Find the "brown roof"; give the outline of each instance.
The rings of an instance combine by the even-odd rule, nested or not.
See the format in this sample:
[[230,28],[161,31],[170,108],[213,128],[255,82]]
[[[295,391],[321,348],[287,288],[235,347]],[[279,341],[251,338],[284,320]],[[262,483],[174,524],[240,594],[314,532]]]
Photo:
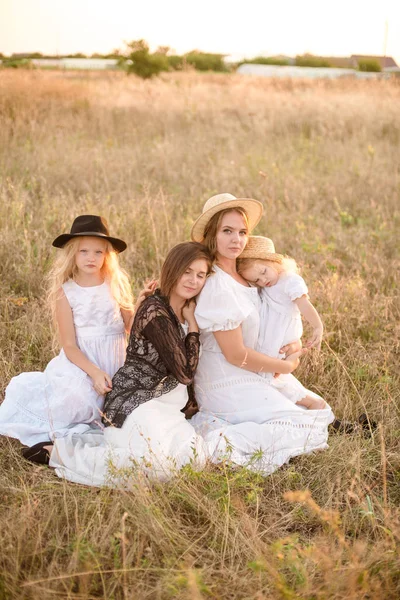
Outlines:
[[397,65],[393,58],[388,56],[379,56],[357,55],[352,55],[349,59],[357,62],[357,63],[361,60],[367,60],[376,61],[380,65],[382,69],[389,67],[397,67]]
[[338,57],[332,56],[324,57],[326,56],[322,57],[328,62],[330,63],[332,67],[345,68],[350,68],[353,66],[349,57]]

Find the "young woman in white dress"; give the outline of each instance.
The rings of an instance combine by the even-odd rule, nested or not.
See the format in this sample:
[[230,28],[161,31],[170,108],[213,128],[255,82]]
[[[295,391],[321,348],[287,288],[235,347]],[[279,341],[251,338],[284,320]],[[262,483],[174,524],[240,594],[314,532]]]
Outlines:
[[[279,350],[285,345],[301,338],[303,334],[302,315],[312,328],[312,335],[305,345],[308,348],[320,348],[323,334],[323,326],[321,318],[309,299],[307,286],[303,278],[299,275],[296,263],[292,258],[275,253],[275,248],[271,239],[260,236],[249,236],[248,242],[237,262],[238,273],[259,289],[261,300],[259,337],[256,350],[273,358],[285,358]],[[271,373],[265,373],[264,376],[290,400],[299,405],[311,409],[325,408],[325,401],[317,394],[307,389],[291,374],[282,374],[277,377]]]
[[221,439],[219,458],[225,453],[233,463],[247,466],[267,475],[294,456],[327,448],[328,425],[335,419],[329,405],[320,410],[308,410],[293,403],[268,382],[260,373],[291,373],[299,364],[300,344],[290,344],[284,349],[286,356],[284,360],[267,356],[256,350],[259,332],[260,299],[257,288],[252,286],[237,272],[236,261],[245,247],[250,233],[262,216],[262,205],[257,200],[236,198],[230,194],[221,194],[208,199],[192,230],[192,239],[202,242],[213,254],[216,264],[198,300],[195,315],[201,331],[202,352],[195,378],[195,392],[200,411],[190,421],[209,444]]
[[44,372],[23,373],[13,378],[6,389],[5,398],[0,408],[0,434],[17,438],[24,444],[30,445],[65,435],[72,427],[76,431],[84,431],[90,423],[101,417],[100,412],[103,406],[104,394],[111,389],[111,378],[124,362],[126,346],[126,336],[133,314],[132,296],[128,277],[118,264],[117,254],[127,248],[124,241],[110,236],[106,222],[102,217],[91,215],[81,215],[74,220],[70,233],[58,236],[52,244],[60,250],[49,276],[49,302],[57,328],[62,349],[59,355],[51,360]]
[[94,486],[113,485],[128,485],[134,468],[159,479],[165,479],[182,466],[193,460],[200,467],[206,460],[209,453],[202,439],[195,431],[182,410],[187,406],[189,397],[188,387],[192,382],[198,362],[200,347],[198,328],[194,315],[195,304],[193,300],[201,290],[211,269],[211,257],[203,245],[191,242],[176,245],[169,253],[161,270],[160,289],[143,301],[136,313],[132,327],[125,362],[113,378],[111,391],[106,396],[103,421],[106,426],[104,430],[69,436],[56,440],[53,448],[47,444],[38,444],[24,453],[25,458],[53,466],[58,476],[76,482]]

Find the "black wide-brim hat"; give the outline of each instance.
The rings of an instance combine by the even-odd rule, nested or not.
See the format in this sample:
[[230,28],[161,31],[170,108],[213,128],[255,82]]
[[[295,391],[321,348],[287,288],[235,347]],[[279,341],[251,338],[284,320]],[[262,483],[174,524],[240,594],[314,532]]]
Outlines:
[[67,242],[74,238],[87,236],[90,237],[97,237],[109,241],[112,245],[115,251],[119,253],[124,251],[127,247],[126,243],[123,240],[116,238],[110,236],[107,223],[103,217],[94,215],[81,215],[76,218],[73,223],[69,234],[62,234],[55,239],[52,244],[55,247],[60,248],[64,247]]

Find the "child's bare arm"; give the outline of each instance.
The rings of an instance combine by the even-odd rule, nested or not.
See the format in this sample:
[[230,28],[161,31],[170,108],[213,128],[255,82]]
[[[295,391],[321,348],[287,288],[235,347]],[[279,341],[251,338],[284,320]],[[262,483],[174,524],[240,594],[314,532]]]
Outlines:
[[135,313],[135,310],[121,309],[120,310],[124,323],[125,331],[128,335],[129,334],[131,329]]
[[313,347],[320,349],[323,335],[323,324],[321,319],[317,311],[307,297],[308,296],[303,295],[302,297],[295,300],[295,304],[296,303],[301,313],[314,330],[311,337],[306,343],[306,347],[310,348]]
[[79,348],[76,343],[76,334],[73,319],[72,311],[68,301],[62,289],[56,303],[56,316],[59,333],[60,342],[66,355],[69,360],[89,375],[93,381],[93,386],[97,393],[102,395],[111,390],[112,386],[112,381],[108,374],[104,372],[91,362]]
[[146,280],[143,288],[140,292],[133,310],[121,309],[121,313],[123,318],[126,333],[130,333],[136,312],[144,300],[149,296],[153,294],[158,284],[157,280]]

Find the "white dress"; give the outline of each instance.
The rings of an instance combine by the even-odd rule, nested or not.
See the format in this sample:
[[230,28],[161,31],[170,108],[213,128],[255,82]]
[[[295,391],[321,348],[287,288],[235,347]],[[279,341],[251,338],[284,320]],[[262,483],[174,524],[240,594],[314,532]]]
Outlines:
[[[77,432],[88,430],[88,425],[100,417],[104,396],[99,396],[93,388],[91,379],[85,372],[68,360],[62,349],[60,354],[51,360],[44,372],[33,372],[23,373],[13,378],[7,387],[4,401],[0,407],[0,434],[17,438],[23,443],[30,446],[38,442],[65,435],[72,429]],[[62,287],[72,310],[77,344],[88,359],[112,377],[125,361],[126,341],[123,319],[118,305],[112,296],[107,282],[95,287],[82,287],[70,279]]]
[[147,477],[165,481],[184,465],[191,463],[197,468],[201,468],[207,459],[210,451],[203,439],[199,436],[181,411],[188,399],[187,387],[180,383],[173,390],[138,406],[126,419],[121,428],[111,427],[79,435],[72,434],[57,440],[51,455],[50,466],[54,467],[58,476],[74,482],[94,486],[128,487],[141,472]]
[[[273,358],[283,359],[285,355],[279,353],[280,348],[289,343],[301,339],[303,332],[303,328],[300,310],[294,301],[304,295],[308,296],[308,288],[303,278],[294,272],[281,275],[274,286],[261,288],[260,330],[256,350]],[[290,400],[295,403],[307,396],[322,399],[319,395],[307,389],[291,374],[283,374],[276,378],[270,373],[265,373],[264,377],[275,387]]]
[[259,331],[259,295],[257,289],[243,286],[218,267],[214,267],[215,273],[209,277],[198,300],[195,315],[201,331],[202,352],[195,378],[195,391],[200,410],[191,420],[197,432],[203,436],[214,460],[219,460],[225,456],[235,464],[247,466],[264,474],[271,473],[294,456],[327,448],[328,426],[335,418],[329,406],[320,410],[307,410],[291,402],[266,380],[263,376],[232,365],[226,361],[212,332],[231,330],[241,326],[245,347],[256,349]]

